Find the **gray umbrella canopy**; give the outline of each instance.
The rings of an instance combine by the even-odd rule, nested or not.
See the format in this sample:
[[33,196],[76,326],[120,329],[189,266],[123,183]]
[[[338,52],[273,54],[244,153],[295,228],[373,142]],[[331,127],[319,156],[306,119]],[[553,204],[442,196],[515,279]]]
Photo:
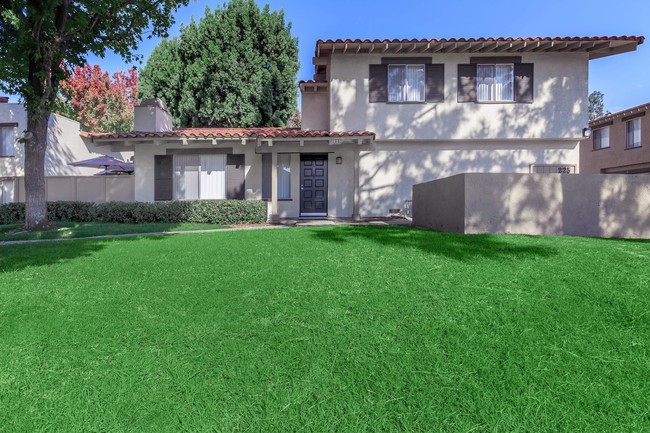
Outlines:
[[118,171],[123,172],[134,172],[134,163],[125,162],[109,156],[103,155],[98,157],[71,163],[68,165],[79,167],[85,167],[103,169],[107,172],[114,172]]

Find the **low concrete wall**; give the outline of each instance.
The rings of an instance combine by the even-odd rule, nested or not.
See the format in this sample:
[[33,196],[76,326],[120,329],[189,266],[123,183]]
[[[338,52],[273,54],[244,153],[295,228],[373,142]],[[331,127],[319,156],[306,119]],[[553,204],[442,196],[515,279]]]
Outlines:
[[[60,176],[46,177],[47,201],[73,201],[96,202],[107,202],[111,201],[130,202],[135,201],[135,176]],[[24,177],[19,177],[14,179],[14,197],[16,202],[24,202],[25,198]]]
[[443,231],[471,234],[484,233],[505,233],[539,235],[566,235],[627,238],[650,238],[650,174],[632,175],[590,174],[567,175],[551,174],[479,174],[467,173],[413,186],[413,222],[417,226]]

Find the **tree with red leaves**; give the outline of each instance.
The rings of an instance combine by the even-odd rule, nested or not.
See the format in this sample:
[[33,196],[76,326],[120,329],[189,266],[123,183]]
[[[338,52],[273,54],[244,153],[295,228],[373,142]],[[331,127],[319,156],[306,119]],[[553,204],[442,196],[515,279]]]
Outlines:
[[74,118],[80,122],[83,130],[95,132],[120,132],[132,130],[134,107],[137,103],[137,86],[138,76],[134,67],[125,72],[116,72],[111,76],[97,65],[91,66],[87,64],[82,67],[77,66],[72,71],[68,71],[67,79],[60,81],[61,98],[57,111],[61,114]]

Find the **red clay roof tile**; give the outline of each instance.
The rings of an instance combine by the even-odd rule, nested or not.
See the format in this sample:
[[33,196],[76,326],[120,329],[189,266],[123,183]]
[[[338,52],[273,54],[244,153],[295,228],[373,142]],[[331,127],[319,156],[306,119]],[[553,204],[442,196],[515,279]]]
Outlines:
[[263,139],[286,138],[337,138],[371,136],[376,135],[372,132],[368,131],[345,131],[345,132],[321,130],[306,130],[294,128],[290,128],[268,127],[269,128],[180,128],[164,132],[145,132],[139,131],[115,133],[90,133],[85,135],[94,139],[118,139],[141,138],[238,138]]

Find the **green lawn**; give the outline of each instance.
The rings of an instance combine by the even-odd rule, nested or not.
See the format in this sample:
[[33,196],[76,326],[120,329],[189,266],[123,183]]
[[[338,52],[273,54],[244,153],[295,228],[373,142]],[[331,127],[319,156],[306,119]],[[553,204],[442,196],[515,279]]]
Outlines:
[[323,431],[340,432],[386,431],[515,432],[628,432],[650,430],[650,242],[638,241],[512,236],[467,236],[435,233],[409,228],[363,227],[320,227],[32,244],[0,247],[0,428],[9,431],[108,431],[113,432],[240,431],[263,432]]
[[207,230],[226,228],[226,226],[212,224],[190,223],[158,223],[136,224],[92,223],[54,222],[55,229],[41,232],[27,232],[7,233],[22,227],[18,224],[8,225],[0,225],[0,242],[5,241],[40,239],[72,238],[122,234],[178,231]]

